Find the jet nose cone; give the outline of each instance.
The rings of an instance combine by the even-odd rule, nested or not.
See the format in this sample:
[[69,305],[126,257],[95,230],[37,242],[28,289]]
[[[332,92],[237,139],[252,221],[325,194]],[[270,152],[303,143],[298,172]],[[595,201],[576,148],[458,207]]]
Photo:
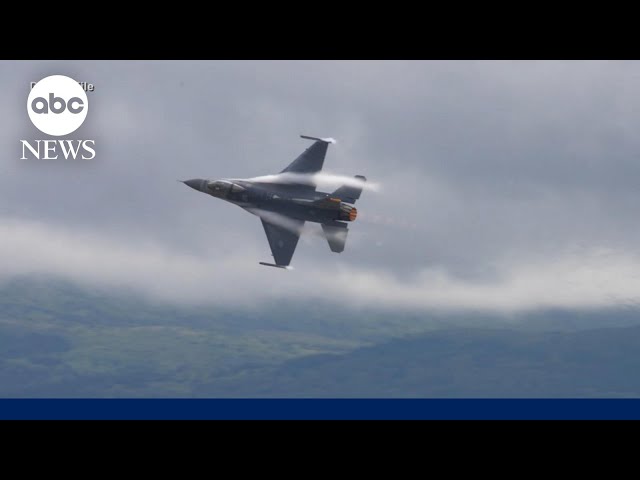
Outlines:
[[191,179],[189,180],[183,181],[184,184],[196,190],[201,191],[202,191],[202,186],[204,182],[202,179]]

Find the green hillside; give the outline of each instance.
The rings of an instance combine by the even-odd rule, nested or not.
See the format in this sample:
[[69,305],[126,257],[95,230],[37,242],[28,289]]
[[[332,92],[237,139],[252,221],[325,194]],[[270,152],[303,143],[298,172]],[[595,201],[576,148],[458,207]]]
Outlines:
[[23,278],[0,286],[0,397],[33,396],[76,397],[125,397],[192,396],[199,385],[240,378],[254,371],[278,364],[288,359],[323,353],[340,353],[409,331],[423,331],[430,323],[418,316],[375,320],[374,316],[336,310],[324,305],[267,305],[259,309],[238,310],[213,306],[194,307],[165,305],[122,292],[109,292],[79,287],[51,278]]
[[288,361],[276,368],[244,380],[223,385],[204,387],[200,393],[204,395],[302,397],[640,397],[640,327],[624,327],[559,333],[541,333],[510,330],[458,329],[434,332],[405,339],[398,339],[376,346],[361,348],[343,355],[319,355]]
[[[634,375],[640,359],[640,316],[635,308],[591,313],[558,311],[504,317],[485,314],[415,313],[396,311],[351,310],[333,303],[274,303],[255,308],[195,307],[168,305],[126,293],[80,287],[52,278],[24,278],[0,285],[0,397],[120,397],[393,396],[640,396],[640,383]],[[593,331],[594,326],[609,327]]]

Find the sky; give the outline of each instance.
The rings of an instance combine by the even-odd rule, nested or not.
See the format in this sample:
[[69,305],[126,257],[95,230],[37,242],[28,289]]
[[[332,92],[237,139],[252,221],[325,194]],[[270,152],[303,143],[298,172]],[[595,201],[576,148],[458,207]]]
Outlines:
[[[640,297],[640,231],[635,213],[640,200],[640,62],[610,61],[2,61],[0,73],[0,282],[25,274],[54,275],[86,285],[137,292],[161,302],[198,304],[259,305],[261,301],[321,299],[343,305],[406,309],[470,309],[516,311],[550,307],[589,308],[639,304]],[[364,175],[380,188],[363,192],[344,253],[333,254],[315,225],[308,225],[287,272],[258,265],[272,258],[260,220],[235,206],[191,190],[176,181],[193,178],[243,178],[278,173],[310,145],[300,134],[337,139],[329,148],[323,169],[336,175]],[[67,139],[96,139],[96,159],[88,161],[21,160],[21,140],[49,139],[32,125],[25,109],[30,82],[57,73],[94,84],[86,122]]]

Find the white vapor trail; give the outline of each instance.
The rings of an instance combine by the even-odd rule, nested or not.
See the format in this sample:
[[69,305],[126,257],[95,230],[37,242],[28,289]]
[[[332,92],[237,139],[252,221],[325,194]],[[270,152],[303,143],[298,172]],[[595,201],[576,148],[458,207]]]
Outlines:
[[299,235],[303,232],[303,226],[297,221],[278,213],[256,208],[246,208],[246,210],[272,224],[282,228],[292,233]]
[[245,180],[256,182],[279,184],[301,184],[319,187],[327,187],[332,186],[336,187],[344,185],[356,188],[361,188],[365,191],[379,191],[380,187],[378,183],[368,181],[364,182],[358,178],[325,172],[321,172],[313,174],[304,174],[298,173],[286,172],[283,173],[253,177]]
[[317,263],[299,258],[302,272],[296,275],[276,276],[253,261],[258,255],[250,242],[237,246],[237,251],[222,253],[216,250],[200,255],[174,250],[152,242],[133,242],[129,239],[108,238],[91,232],[48,225],[0,218],[0,283],[19,274],[54,274],[81,284],[134,290],[163,301],[204,304],[259,305],[263,299],[317,298],[334,300],[356,306],[375,306],[387,308],[428,310],[439,309],[503,311],[508,312],[545,308],[598,308],[616,306],[640,307],[640,253],[593,248],[561,253],[553,257],[508,259],[496,265],[497,274],[494,278],[479,281],[457,278],[441,268],[425,267],[414,274],[397,276],[376,267],[359,267],[345,263],[339,268],[327,262]]
[[327,234],[320,228],[313,228],[308,222],[303,225],[296,221],[284,215],[278,213],[256,208],[246,208],[246,210],[270,223],[297,235],[304,239],[307,237],[316,237],[324,240],[329,237],[332,239],[340,239],[340,235],[338,233],[334,234]]

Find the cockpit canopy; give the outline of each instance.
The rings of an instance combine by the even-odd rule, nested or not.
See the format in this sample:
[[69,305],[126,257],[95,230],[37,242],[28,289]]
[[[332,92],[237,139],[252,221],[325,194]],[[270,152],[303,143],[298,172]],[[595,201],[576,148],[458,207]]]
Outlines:
[[227,197],[231,193],[237,193],[244,192],[246,189],[240,185],[227,180],[215,180],[207,183],[207,188],[211,194],[217,197]]

